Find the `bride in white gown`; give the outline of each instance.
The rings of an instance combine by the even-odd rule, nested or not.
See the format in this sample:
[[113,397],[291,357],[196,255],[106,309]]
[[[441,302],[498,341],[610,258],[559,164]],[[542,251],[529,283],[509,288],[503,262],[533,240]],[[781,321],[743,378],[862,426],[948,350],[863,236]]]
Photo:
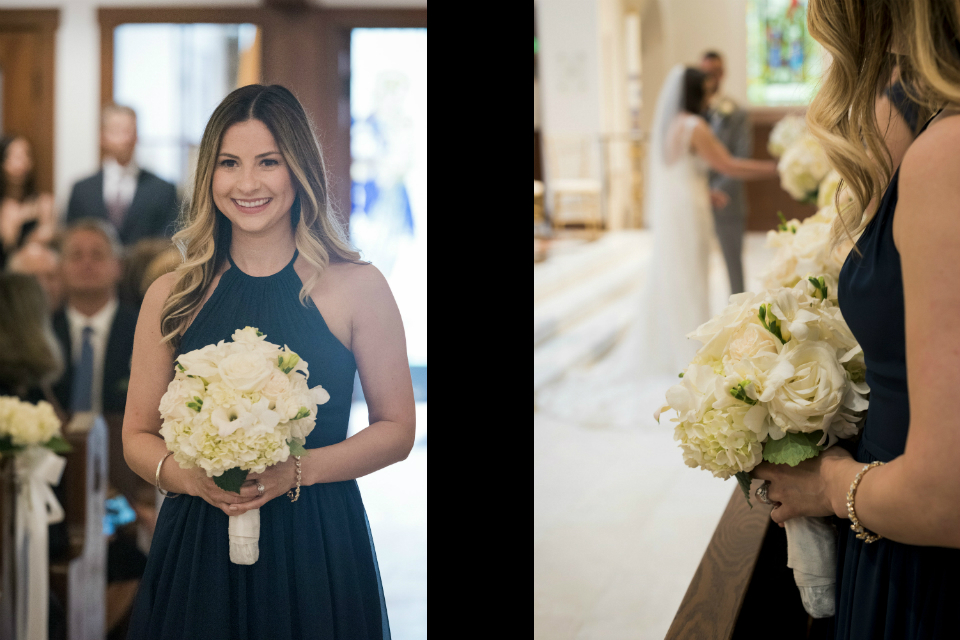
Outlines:
[[744,180],[776,177],[776,163],[732,157],[701,115],[705,106],[704,75],[700,70],[677,65],[669,73],[659,97],[651,133],[645,189],[644,211],[653,235],[653,251],[637,306],[638,312],[618,343],[605,358],[587,368],[569,372],[561,381],[539,392],[534,403],[542,410],[564,420],[595,425],[633,425],[652,422],[652,414],[663,393],[690,361],[700,345],[685,336],[709,319],[709,256],[714,233],[708,178],[709,169]]

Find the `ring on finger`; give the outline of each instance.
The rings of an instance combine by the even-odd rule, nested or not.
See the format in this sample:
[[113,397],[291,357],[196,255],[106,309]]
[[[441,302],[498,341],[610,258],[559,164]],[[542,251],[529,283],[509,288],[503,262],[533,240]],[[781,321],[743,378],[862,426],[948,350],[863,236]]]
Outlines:
[[258,493],[258,497],[262,497],[263,496],[265,491],[265,487],[259,482],[261,481],[257,481],[256,485]]
[[775,503],[768,498],[768,492],[769,482],[765,482],[756,490],[755,494],[758,500],[768,505],[772,505]]

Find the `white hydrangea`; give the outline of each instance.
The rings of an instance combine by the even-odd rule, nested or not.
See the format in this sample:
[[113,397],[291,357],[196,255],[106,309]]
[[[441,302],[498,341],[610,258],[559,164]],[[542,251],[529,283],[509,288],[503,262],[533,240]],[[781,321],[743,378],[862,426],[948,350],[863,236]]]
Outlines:
[[266,336],[253,327],[247,327],[234,332],[232,342],[223,341],[180,355],[177,360],[177,371],[161,401],[160,412],[163,419],[161,434],[178,463],[184,468],[201,467],[212,477],[219,476],[226,470],[237,468],[260,473],[269,466],[286,460],[290,454],[290,440],[303,444],[316,423],[317,406],[329,401],[329,394],[320,386],[309,388],[307,363],[289,349],[266,341]]
[[801,201],[815,201],[820,183],[830,171],[831,167],[825,152],[817,139],[811,133],[805,133],[785,150],[778,163],[778,171],[780,175],[781,187],[785,190],[795,199]]
[[23,401],[16,397],[2,396],[0,400],[0,438],[4,437],[9,438],[12,445],[17,446],[43,445],[60,434],[61,423],[51,405],[47,402],[42,400],[35,404]]
[[788,115],[779,121],[773,128],[770,134],[768,144],[768,150],[771,155],[777,158],[781,157],[787,149],[791,146],[807,131],[804,117],[793,115]]

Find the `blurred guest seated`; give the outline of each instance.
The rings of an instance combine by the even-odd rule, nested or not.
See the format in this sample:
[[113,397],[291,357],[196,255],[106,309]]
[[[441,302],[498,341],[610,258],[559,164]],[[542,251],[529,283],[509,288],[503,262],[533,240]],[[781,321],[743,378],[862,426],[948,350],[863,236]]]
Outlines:
[[[180,254],[168,238],[151,238],[138,241],[126,254],[123,273],[119,287],[119,298],[121,302],[139,310],[148,285],[144,286],[145,277],[149,269],[159,256],[165,256],[165,262],[176,260],[174,267],[167,270],[172,271],[180,261]],[[168,271],[162,271],[150,279],[150,284],[158,277]]]
[[133,310],[118,304],[117,287],[121,275],[120,249],[114,229],[105,221],[94,219],[82,219],[72,224],[66,231],[62,246],[61,280],[65,305],[53,318],[54,331],[67,357],[67,368],[54,391],[69,411],[124,412],[137,314]]
[[37,193],[31,148],[27,139],[21,136],[12,136],[0,139],[0,269],[13,253],[30,242],[48,243],[52,238],[55,230],[53,202],[52,195]]
[[67,223],[86,217],[98,218],[111,222],[117,231],[124,246],[132,245],[142,238],[172,235],[174,222],[179,211],[175,186],[152,173],[137,166],[134,156],[137,139],[135,112],[127,106],[109,105],[101,113],[101,146],[104,158],[102,168],[98,173],[75,184],[70,197],[67,213]]
[[60,280],[60,258],[58,252],[49,246],[31,242],[15,253],[8,261],[7,268],[8,272],[33,275],[38,281],[46,293],[49,309],[54,312],[59,309],[62,303],[62,288]]
[[0,395],[14,395],[33,403],[42,399],[50,401],[62,419],[65,415],[50,386],[64,371],[64,359],[52,329],[50,316],[44,292],[36,278],[27,274],[4,273],[0,275]]

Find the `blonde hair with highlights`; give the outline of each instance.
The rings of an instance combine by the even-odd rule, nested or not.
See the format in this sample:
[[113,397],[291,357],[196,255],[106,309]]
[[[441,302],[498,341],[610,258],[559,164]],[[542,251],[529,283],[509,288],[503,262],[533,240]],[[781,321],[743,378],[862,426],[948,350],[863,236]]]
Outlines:
[[291,211],[296,246],[300,255],[314,268],[314,272],[303,285],[299,297],[302,304],[308,304],[309,293],[331,261],[360,262],[359,253],[350,245],[343,227],[335,216],[330,203],[325,168],[318,141],[310,121],[299,102],[290,91],[279,85],[248,85],[230,93],[214,111],[205,129],[200,145],[192,200],[181,212],[178,232],[172,237],[183,258],[176,271],[176,280],[163,307],[160,320],[163,339],[177,347],[184,331],[201,304],[205,293],[228,255],[231,236],[231,223],[216,207],[213,199],[212,184],[216,161],[225,132],[235,124],[255,119],[263,123],[272,134],[289,169],[296,195]]
[[899,66],[900,80],[908,96],[920,106],[921,122],[947,103],[960,103],[960,0],[882,0],[866,3],[861,0],[811,0],[808,13],[808,28],[811,34],[834,58],[826,71],[821,86],[807,113],[807,122],[811,132],[821,141],[831,164],[838,170],[854,199],[853,205],[841,210],[838,189],[836,203],[840,213],[833,231],[835,243],[846,236],[852,239],[863,230],[877,208],[867,206],[873,201],[878,203],[893,174],[892,160],[876,119],[875,105],[879,94],[890,80],[895,67]]

